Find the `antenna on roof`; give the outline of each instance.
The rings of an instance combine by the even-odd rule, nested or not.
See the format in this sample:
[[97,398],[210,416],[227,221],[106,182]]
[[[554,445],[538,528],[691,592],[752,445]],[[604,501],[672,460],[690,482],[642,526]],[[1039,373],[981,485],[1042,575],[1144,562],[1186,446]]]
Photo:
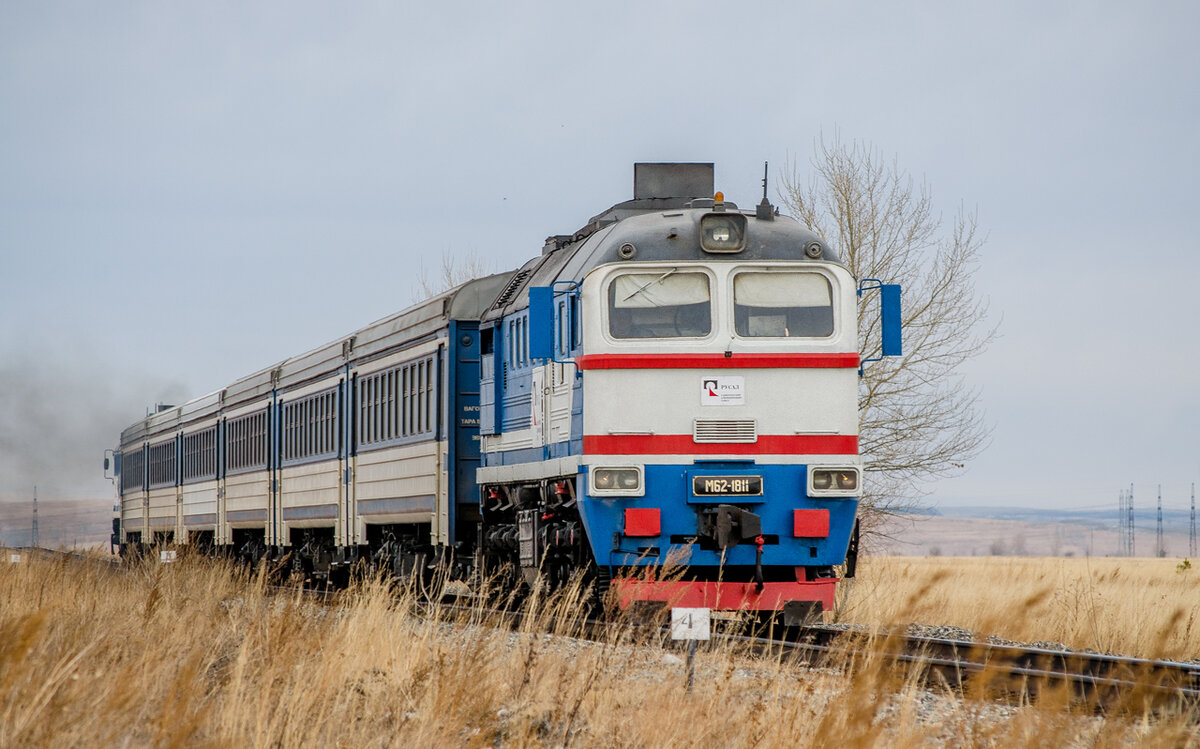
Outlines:
[[756,208],[756,218],[760,220],[773,220],[776,212],[773,206],[769,203],[768,196],[768,162],[764,161],[763,194],[763,198]]

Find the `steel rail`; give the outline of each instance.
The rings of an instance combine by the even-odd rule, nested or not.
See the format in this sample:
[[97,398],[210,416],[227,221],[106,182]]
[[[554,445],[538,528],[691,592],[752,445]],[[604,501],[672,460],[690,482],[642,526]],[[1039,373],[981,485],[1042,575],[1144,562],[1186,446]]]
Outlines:
[[779,637],[744,638],[748,644],[768,648],[780,648],[797,656],[806,656],[824,665],[848,664],[857,653],[870,652],[893,664],[925,669],[927,680],[939,681],[957,689],[982,678],[984,687],[993,691],[1029,696],[1057,687],[1069,687],[1074,698],[1092,702],[1101,707],[1119,705],[1124,700],[1157,707],[1169,703],[1200,708],[1200,664],[1003,644],[945,639],[890,632],[871,633],[860,630],[835,630],[821,625],[796,628]]

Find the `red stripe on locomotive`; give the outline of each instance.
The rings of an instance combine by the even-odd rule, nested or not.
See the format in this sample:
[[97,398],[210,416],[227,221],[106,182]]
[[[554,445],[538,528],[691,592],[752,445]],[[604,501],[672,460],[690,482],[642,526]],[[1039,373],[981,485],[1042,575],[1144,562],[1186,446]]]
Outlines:
[[723,354],[593,354],[576,357],[576,363],[581,370],[620,369],[672,369],[689,368],[712,369],[765,368],[858,368],[861,359],[857,353],[739,353],[727,356]]
[[587,454],[610,455],[677,455],[700,454],[767,454],[790,455],[854,455],[858,453],[858,437],[854,435],[760,435],[755,443],[696,443],[690,434],[676,435],[585,435],[583,439],[583,451]]

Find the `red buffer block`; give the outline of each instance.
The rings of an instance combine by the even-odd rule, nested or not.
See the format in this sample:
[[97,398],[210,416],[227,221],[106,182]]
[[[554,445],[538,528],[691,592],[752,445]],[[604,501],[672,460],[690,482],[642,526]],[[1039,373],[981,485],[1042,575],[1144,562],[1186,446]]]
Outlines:
[[624,534],[629,537],[650,537],[660,535],[661,529],[660,508],[625,508],[625,529]]
[[794,513],[794,537],[824,538],[829,536],[829,511],[824,509],[818,510],[802,510],[796,509]]

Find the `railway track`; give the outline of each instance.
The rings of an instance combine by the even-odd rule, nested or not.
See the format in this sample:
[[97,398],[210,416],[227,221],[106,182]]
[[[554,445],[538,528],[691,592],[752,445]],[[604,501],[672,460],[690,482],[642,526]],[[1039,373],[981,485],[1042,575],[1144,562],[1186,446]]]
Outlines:
[[[904,633],[869,633],[864,630],[815,625],[789,628],[779,635],[759,637],[733,633],[714,633],[712,641],[739,646],[753,652],[777,655],[799,665],[814,667],[855,668],[873,659],[908,674],[915,670],[924,682],[979,696],[1024,699],[1033,699],[1049,694],[1064,696],[1073,702],[1107,710],[1126,708],[1137,713],[1171,707],[1200,711],[1200,664],[921,636]],[[481,611],[478,607],[456,604],[439,605],[440,616],[502,622],[517,628],[524,621],[518,611]],[[572,621],[566,628],[587,637],[602,637],[611,623],[596,618]],[[664,641],[670,636],[666,626],[646,625],[641,627],[643,636]]]
[[[1136,713],[1167,708],[1200,710],[1200,664],[922,636],[899,632],[871,633],[862,628],[837,628],[819,625],[786,628],[782,633],[764,637],[725,632],[712,634],[713,647],[723,642],[757,653],[776,655],[796,664],[811,667],[856,668],[874,660],[909,675],[915,670],[924,683],[948,687],[967,694],[996,698],[1034,699],[1053,693],[1076,703],[1107,710],[1125,709]],[[492,610],[461,604],[439,604],[436,615],[448,618],[503,623],[516,629],[524,623],[521,612]],[[600,639],[613,624],[600,619],[580,619],[555,625],[585,637]],[[645,639],[667,641],[669,628],[656,623],[636,625]]]
[[1021,646],[964,641],[898,633],[872,634],[817,625],[795,628],[778,638],[742,638],[749,646],[782,651],[787,657],[814,665],[851,665],[868,653],[892,666],[918,670],[927,683],[934,683],[977,694],[1035,698],[1045,693],[1054,693],[1104,709],[1123,706],[1137,711],[1173,706],[1200,710],[1200,664]]

